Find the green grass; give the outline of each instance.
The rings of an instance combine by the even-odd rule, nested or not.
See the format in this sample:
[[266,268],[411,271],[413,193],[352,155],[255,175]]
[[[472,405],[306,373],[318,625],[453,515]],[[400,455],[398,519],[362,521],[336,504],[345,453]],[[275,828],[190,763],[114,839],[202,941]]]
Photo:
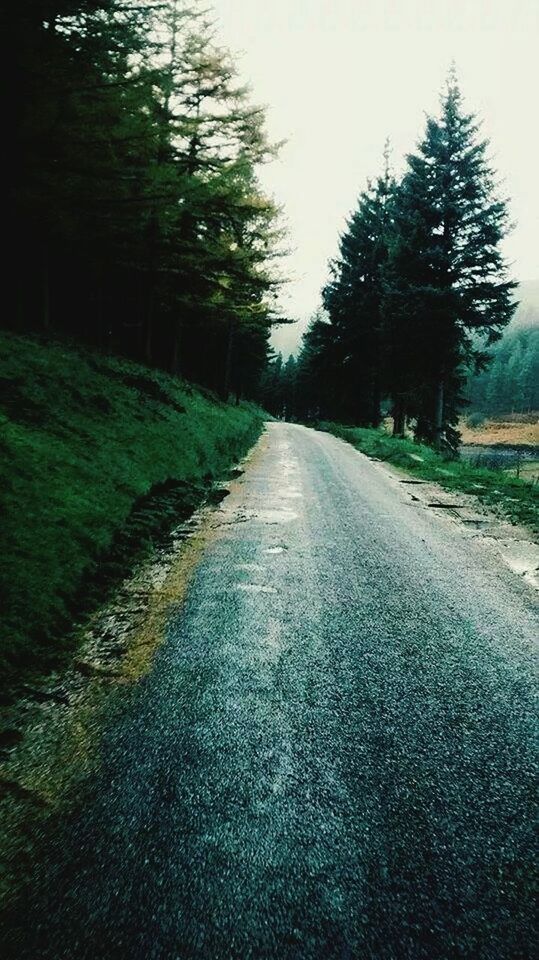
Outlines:
[[367,455],[390,463],[416,478],[434,481],[447,489],[473,494],[484,504],[514,522],[522,523],[530,527],[536,534],[539,530],[539,486],[512,476],[505,471],[476,467],[462,460],[445,458],[431,448],[408,439],[393,438],[384,429],[356,428],[328,422],[320,422],[317,427],[345,440]]
[[[518,472],[520,478],[529,482],[538,483],[539,481],[539,459],[522,460],[519,467]],[[515,477],[517,476],[517,467],[513,467],[508,469],[504,469],[504,473],[508,476]]]
[[220,475],[247,451],[261,431],[263,412],[250,404],[228,405],[172,377],[122,360],[66,346],[0,333],[0,509],[2,513],[2,541],[0,545],[0,587],[2,591],[0,667],[10,682],[24,671],[49,669],[74,648],[73,621],[103,594],[101,588],[123,574],[137,553],[176,519],[186,515],[201,500],[210,480]]

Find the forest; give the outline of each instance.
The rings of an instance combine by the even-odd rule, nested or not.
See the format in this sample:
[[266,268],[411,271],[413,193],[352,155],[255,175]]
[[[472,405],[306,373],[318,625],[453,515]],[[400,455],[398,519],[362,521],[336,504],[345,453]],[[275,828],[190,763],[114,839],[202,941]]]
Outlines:
[[500,195],[478,119],[466,111],[454,70],[450,71],[437,116],[429,116],[415,151],[406,157],[403,175],[396,177],[386,148],[381,174],[367,184],[346,224],[322,294],[321,306],[305,335],[299,357],[284,364],[269,345],[273,326],[291,321],[278,311],[285,238],[276,202],[260,188],[259,171],[279,150],[266,135],[264,110],[252,103],[248,88],[239,81],[232,56],[220,46],[205,6],[183,0],[85,0],[24,0],[9,12],[11,38],[20,55],[14,83],[16,142],[11,197],[13,222],[10,275],[14,305],[5,322],[12,330],[66,338],[180,375],[227,398],[246,396],[264,404],[272,414],[306,420],[323,418],[360,426],[377,426],[389,413],[397,436],[412,428],[416,439],[453,450],[458,446],[458,419],[464,409],[527,410],[537,406],[537,335],[522,329],[501,339],[518,303],[500,246],[510,226],[507,201]]
[[15,141],[11,201],[14,241],[10,274],[14,305],[7,322],[16,331],[66,337],[183,375],[223,395],[252,393],[266,359],[271,328],[277,318],[276,295],[280,280],[276,266],[282,239],[276,206],[261,190],[256,176],[261,165],[274,157],[277,149],[266,137],[264,111],[251,102],[248,89],[238,80],[231,55],[220,47],[204,4],[173,0],[154,2],[114,0],[23,0],[8,10],[10,44],[19,52],[12,88],[15,100]]
[[511,325],[504,333],[503,337],[493,348],[491,361],[484,371],[469,379],[467,391],[470,414],[476,418],[510,413],[529,414],[539,410],[539,313],[530,308],[519,324]]
[[485,412],[500,408],[530,409],[536,404],[537,340],[533,332],[522,330],[501,340],[517,306],[516,283],[509,275],[500,245],[510,227],[507,200],[498,196],[496,176],[488,160],[489,143],[481,138],[479,120],[465,110],[455,71],[450,71],[438,115],[429,117],[415,153],[407,156],[403,176],[395,178],[386,147],[382,174],[367,184],[340,238],[338,256],[331,262],[329,279],[322,292],[322,307],[307,329],[297,361],[278,358],[263,379],[263,399],[271,410],[282,408],[294,417],[326,419],[357,426],[378,426],[385,415],[392,415],[396,436],[411,428],[416,439],[452,452],[459,443],[458,420],[461,413],[484,397]]
[[[488,353],[489,359],[481,373],[469,375],[463,388],[463,396],[459,411],[466,419],[477,424],[488,417],[494,417],[511,414],[536,414],[539,409],[539,313],[532,307],[528,307],[519,322],[511,323],[504,331],[500,339],[493,344]],[[276,414],[295,418],[301,409],[303,384],[302,379],[305,375],[306,354],[305,348],[298,359],[291,353],[285,361],[279,352],[262,375],[261,390],[264,404]],[[390,403],[386,398],[381,405],[381,414],[390,413]]]

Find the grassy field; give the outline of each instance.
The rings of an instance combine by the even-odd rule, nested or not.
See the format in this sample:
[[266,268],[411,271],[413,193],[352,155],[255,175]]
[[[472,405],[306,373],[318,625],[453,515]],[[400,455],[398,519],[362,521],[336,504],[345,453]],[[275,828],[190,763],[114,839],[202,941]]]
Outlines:
[[521,462],[517,468],[512,468],[503,472],[513,477],[519,477],[524,480],[535,483],[539,482],[539,459],[530,459]]
[[92,607],[167,526],[187,515],[203,497],[211,480],[224,472],[247,451],[262,430],[262,412],[250,404],[228,405],[174,378],[125,361],[61,345],[1,333],[0,338],[0,508],[3,512],[0,551],[0,587],[2,591],[0,668],[9,682],[26,672],[47,670],[72,651],[74,643],[73,622]]
[[471,426],[463,419],[459,424],[463,444],[468,444],[487,445],[485,446],[500,444],[516,446],[520,445],[539,446],[539,419],[537,415],[528,417],[491,419],[486,420],[477,426]]
[[539,533],[539,486],[515,477],[504,471],[477,467],[458,459],[445,459],[431,448],[407,439],[392,438],[384,429],[353,428],[329,422],[321,422],[317,426],[349,442],[366,455],[386,461],[418,478],[434,481],[447,489],[460,491],[474,495],[487,506],[496,510],[514,522],[522,523],[530,527],[535,533]]

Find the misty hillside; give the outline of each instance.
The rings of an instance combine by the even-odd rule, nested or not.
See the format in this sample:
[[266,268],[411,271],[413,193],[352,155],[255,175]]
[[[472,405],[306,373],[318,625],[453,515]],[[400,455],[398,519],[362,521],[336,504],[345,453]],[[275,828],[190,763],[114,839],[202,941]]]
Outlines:
[[515,316],[512,322],[511,326],[539,326],[539,280],[534,280],[521,283],[517,292],[519,303]]

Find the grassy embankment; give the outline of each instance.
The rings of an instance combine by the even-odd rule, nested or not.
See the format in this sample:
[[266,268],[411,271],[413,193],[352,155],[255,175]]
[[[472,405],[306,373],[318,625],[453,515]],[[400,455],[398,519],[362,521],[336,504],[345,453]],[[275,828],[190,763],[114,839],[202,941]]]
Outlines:
[[525,524],[537,533],[539,529],[539,487],[522,479],[518,479],[502,471],[473,466],[463,461],[445,458],[431,448],[408,439],[393,438],[383,429],[355,428],[322,421],[317,427],[349,442],[366,455],[385,461],[419,479],[434,481],[444,488],[474,495],[486,506],[495,510],[512,521]]
[[263,413],[251,404],[228,405],[172,377],[125,361],[69,347],[0,333],[0,509],[2,513],[2,542],[0,546],[0,587],[2,591],[0,669],[9,683],[34,671],[46,671],[72,652],[76,643],[73,623],[103,599],[107,592],[168,528],[189,514],[208,492],[208,484],[246,453],[261,431]]

